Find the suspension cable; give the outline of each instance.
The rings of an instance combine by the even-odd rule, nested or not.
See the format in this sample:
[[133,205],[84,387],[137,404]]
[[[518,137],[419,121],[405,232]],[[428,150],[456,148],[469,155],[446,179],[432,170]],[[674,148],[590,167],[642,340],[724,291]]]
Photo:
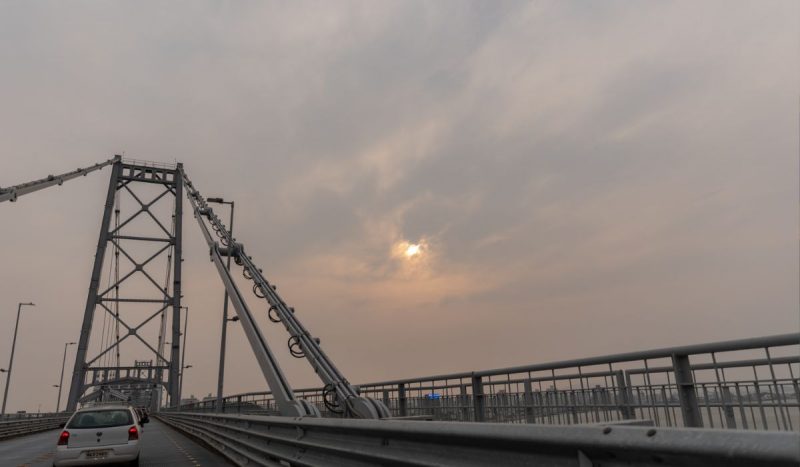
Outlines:
[[[166,326],[168,313],[168,307],[164,307],[161,313],[161,325],[159,331],[159,337],[158,354],[156,358],[158,365],[166,363],[165,352]],[[165,296],[169,296],[171,274],[172,272],[172,262],[174,250],[174,245],[170,245],[168,249],[166,263],[165,280],[163,290]],[[170,235],[174,236],[176,220],[173,213],[171,225],[171,230]],[[175,202],[178,200],[174,200],[172,212],[175,213]]]
[[92,172],[99,170],[122,159],[118,155],[113,158],[93,165],[86,168],[79,168],[75,170],[58,175],[48,175],[47,177],[29,182],[4,188],[0,187],[0,202],[7,201],[15,202],[20,196],[30,193],[55,185],[62,185],[64,182],[80,176],[85,176]]
[[[114,268],[115,282],[114,295],[115,299],[114,306],[116,320],[115,321],[116,367],[120,367],[120,304],[119,300],[120,280],[119,261],[120,249],[117,242],[113,242],[114,248]],[[118,231],[120,224],[121,197],[118,190],[115,197],[115,231]]]
[[[365,418],[384,418],[390,416],[388,408],[380,401],[360,395],[357,389],[348,382],[320,346],[318,338],[314,338],[295,316],[294,309],[290,308],[276,292],[276,287],[268,282],[262,272],[245,252],[242,244],[236,242],[220,219],[208,205],[205,199],[194,187],[184,171],[183,176],[188,196],[194,207],[195,214],[212,252],[212,260],[214,254],[232,257],[237,265],[241,266],[248,272],[243,272],[244,277],[254,281],[252,291],[259,298],[264,298],[268,304],[267,314],[270,321],[282,323],[291,337],[287,342],[291,356],[306,359],[323,382],[329,386],[329,402],[333,408],[338,405],[346,416],[355,416]],[[218,243],[214,241],[201,217],[206,218],[216,236],[220,239]],[[225,245],[220,249],[219,244]]]

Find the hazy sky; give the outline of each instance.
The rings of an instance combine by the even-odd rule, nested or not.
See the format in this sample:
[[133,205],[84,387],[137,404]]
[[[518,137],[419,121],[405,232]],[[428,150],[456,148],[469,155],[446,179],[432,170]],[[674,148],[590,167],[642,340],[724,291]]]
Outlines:
[[[237,200],[236,235],[348,378],[355,383],[798,331],[798,84],[800,80],[800,3],[793,1],[466,2],[456,1],[272,2],[53,2],[5,1],[0,4],[0,187],[87,165],[123,151],[127,157],[183,164],[203,194]],[[39,306],[24,310],[8,409],[53,410],[64,342],[78,338],[108,177],[108,170],[0,206],[0,366],[7,366],[17,302],[32,300]],[[205,395],[215,389],[222,288],[190,213],[185,216],[184,302],[191,307],[185,394]],[[231,326],[227,393],[262,390],[266,387],[238,324]],[[263,303],[252,302],[293,386],[318,385],[307,365],[288,356],[284,329],[266,323]],[[422,243],[421,254],[409,260],[396,251],[403,242]]]

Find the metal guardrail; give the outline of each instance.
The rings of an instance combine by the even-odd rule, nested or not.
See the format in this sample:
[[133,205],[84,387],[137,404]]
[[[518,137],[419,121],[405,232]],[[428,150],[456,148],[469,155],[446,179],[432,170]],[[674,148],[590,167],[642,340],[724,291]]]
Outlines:
[[145,160],[124,157],[120,160],[122,160],[123,164],[132,165],[142,167],[148,167],[161,169],[174,170],[177,166],[177,162],[171,163],[164,163],[155,161]]
[[50,418],[63,415],[66,412],[47,412],[43,413],[39,412],[20,412],[16,413],[11,413],[0,415],[0,422],[10,421],[17,420],[23,420],[41,418]]
[[71,415],[67,413],[50,413],[46,414],[20,414],[16,417],[13,415],[3,417],[0,421],[0,440],[58,428],[61,423],[65,423]]
[[159,419],[207,443],[237,465],[341,466],[382,465],[428,466],[479,466],[488,465],[521,466],[536,465],[589,467],[593,465],[614,466],[667,466],[671,465],[692,466],[796,466],[800,461],[800,436],[794,433],[681,429],[662,429],[622,426],[577,426],[569,427],[413,421],[330,419],[162,412]]
[[[390,409],[393,416],[427,416],[435,420],[567,425],[648,419],[661,427],[697,427],[760,430],[800,431],[800,333],[789,334],[677,347],[507,368],[413,378],[359,385],[360,393],[382,400]],[[223,408],[224,413],[278,414],[269,391],[225,396]],[[296,395],[316,404],[324,416],[334,417],[324,407],[321,388],[295,390]],[[185,411],[215,412],[214,400],[181,407]]]

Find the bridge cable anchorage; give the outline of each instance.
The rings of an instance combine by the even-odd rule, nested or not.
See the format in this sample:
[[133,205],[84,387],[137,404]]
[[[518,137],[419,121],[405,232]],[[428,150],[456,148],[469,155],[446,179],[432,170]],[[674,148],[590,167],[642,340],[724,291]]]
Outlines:
[[82,176],[85,176],[92,172],[97,171],[105,167],[121,160],[121,156],[118,155],[113,158],[90,166],[85,168],[81,168],[58,175],[48,175],[47,177],[29,182],[7,187],[0,187],[0,202],[8,201],[12,202],[16,202],[19,196],[31,193],[55,185],[60,186],[66,181]]
[[[259,298],[265,299],[268,307],[267,314],[270,321],[282,323],[291,337],[288,342],[290,353],[297,358],[305,358],[325,385],[329,387],[326,409],[338,407],[344,417],[375,419],[391,417],[389,410],[383,402],[360,395],[357,389],[349,383],[333,362],[321,348],[319,339],[313,338],[311,334],[302,324],[294,312],[277,293],[276,287],[265,278],[262,271],[246,253],[244,245],[236,242],[196,188],[184,171],[182,175],[188,198],[193,208],[197,222],[209,247],[211,258],[228,292],[241,323],[277,403],[282,415],[297,415],[297,411],[306,406],[314,407],[306,402],[295,398],[291,388],[276,361],[231,275],[222,264],[222,256],[231,256],[235,263],[243,268],[243,277],[253,281],[253,293]],[[216,242],[214,235],[221,241]]]

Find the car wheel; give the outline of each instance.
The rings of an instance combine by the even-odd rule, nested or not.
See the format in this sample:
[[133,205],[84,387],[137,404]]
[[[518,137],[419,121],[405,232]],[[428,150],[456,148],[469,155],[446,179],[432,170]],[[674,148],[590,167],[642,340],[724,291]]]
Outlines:
[[133,467],[137,467],[141,464],[139,463],[140,459],[140,456],[137,456],[134,460],[130,461],[129,466]]

